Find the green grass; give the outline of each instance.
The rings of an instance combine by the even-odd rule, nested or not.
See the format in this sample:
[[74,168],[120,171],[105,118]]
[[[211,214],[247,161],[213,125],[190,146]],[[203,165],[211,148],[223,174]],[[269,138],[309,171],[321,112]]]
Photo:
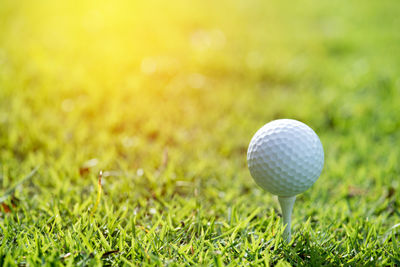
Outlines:
[[[396,0],[369,1],[225,1],[95,1],[19,1],[3,0],[0,6],[0,197],[3,202],[0,214],[0,265],[45,266],[128,265],[235,265],[322,266],[400,265],[400,164],[400,77],[400,33],[399,6]],[[246,147],[257,129],[267,122],[279,118],[294,118],[307,123],[319,134],[325,150],[325,165],[321,177],[311,189],[297,197],[293,217],[293,238],[290,244],[283,243],[279,207],[276,199],[256,186],[246,167]],[[96,211],[92,213],[97,197],[97,174],[104,171],[101,199]],[[39,169],[32,177],[22,180],[35,168]]]

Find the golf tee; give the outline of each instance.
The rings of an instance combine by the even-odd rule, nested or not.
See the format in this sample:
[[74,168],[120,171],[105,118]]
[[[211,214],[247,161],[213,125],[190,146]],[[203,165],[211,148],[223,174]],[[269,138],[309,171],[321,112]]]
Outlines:
[[280,204],[282,213],[284,227],[285,227],[283,235],[287,242],[290,242],[291,238],[291,217],[294,203],[295,203],[296,196],[288,197],[286,197],[278,196],[278,200]]

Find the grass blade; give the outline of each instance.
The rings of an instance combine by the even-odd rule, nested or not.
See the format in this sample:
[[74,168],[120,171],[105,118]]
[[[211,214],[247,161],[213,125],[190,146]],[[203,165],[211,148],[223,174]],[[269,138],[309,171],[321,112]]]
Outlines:
[[16,183],[5,192],[3,196],[0,197],[0,203],[3,202],[10,196],[14,193],[17,187],[26,181],[32,178],[37,172],[39,168],[37,165],[27,176],[26,176],[22,179]]

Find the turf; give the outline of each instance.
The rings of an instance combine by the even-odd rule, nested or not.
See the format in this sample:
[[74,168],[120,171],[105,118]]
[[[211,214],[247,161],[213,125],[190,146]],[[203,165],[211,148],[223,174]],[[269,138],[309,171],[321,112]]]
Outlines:
[[[261,1],[65,1],[22,1],[2,0],[0,7],[0,197],[2,202],[0,216],[0,266],[168,265],[235,265],[320,266],[400,265],[399,161],[400,119],[400,33],[399,6],[396,0],[368,1]],[[293,240],[288,244],[283,243],[279,207],[276,199],[256,186],[246,167],[246,147],[257,129],[267,122],[279,118],[294,118],[307,123],[319,134],[325,150],[325,165],[321,177],[312,188],[297,198],[293,216]],[[99,171],[103,171],[102,186],[97,186]]]

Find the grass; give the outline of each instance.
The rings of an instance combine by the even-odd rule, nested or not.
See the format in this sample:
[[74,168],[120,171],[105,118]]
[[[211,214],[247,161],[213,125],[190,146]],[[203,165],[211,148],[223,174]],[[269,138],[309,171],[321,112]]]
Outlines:
[[[19,1],[3,0],[0,6],[0,195],[2,202],[0,216],[0,266],[68,265],[73,266],[98,265],[232,265],[321,266],[400,265],[399,161],[400,117],[400,64],[399,5],[393,0],[373,2],[355,1],[220,1],[97,1]],[[321,177],[311,189],[297,197],[293,217],[293,240],[289,245],[282,241],[279,208],[275,198],[257,187],[249,175],[246,165],[246,147],[257,129],[267,122],[279,118],[294,118],[307,123],[318,133],[324,146],[326,162]],[[103,171],[102,187],[98,189],[97,182],[99,171]],[[36,167],[38,172],[28,176]],[[102,189],[100,201],[97,194]]]

